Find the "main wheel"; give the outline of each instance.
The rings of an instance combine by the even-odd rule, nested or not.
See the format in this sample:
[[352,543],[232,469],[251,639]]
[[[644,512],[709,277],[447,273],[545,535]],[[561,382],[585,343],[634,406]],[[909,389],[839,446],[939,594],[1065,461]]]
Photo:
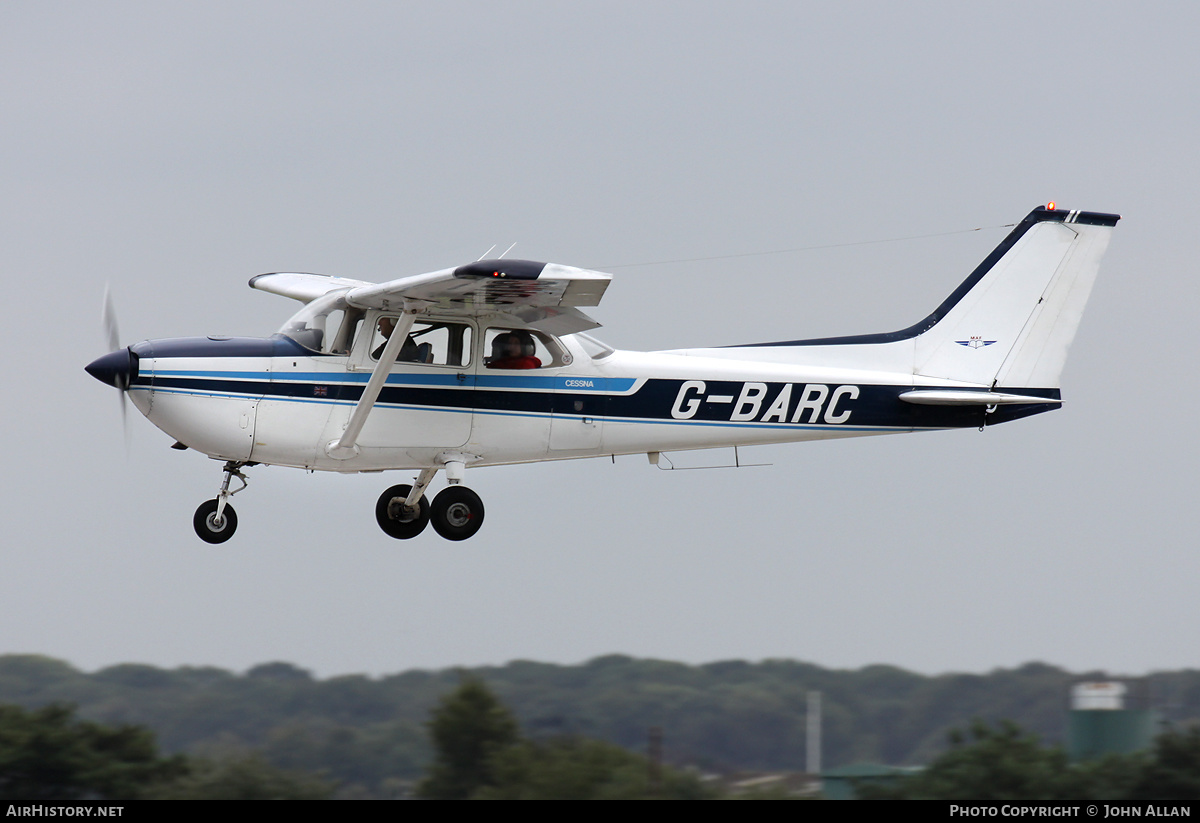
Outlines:
[[213,544],[223,543],[232,537],[237,527],[237,518],[236,513],[232,506],[227,504],[224,509],[221,521],[217,522],[216,515],[219,502],[215,499],[204,501],[196,510],[193,520],[194,529],[199,537],[206,542]]
[[389,536],[399,539],[409,539],[415,537],[424,530],[430,519],[430,505],[426,496],[422,495],[415,509],[406,509],[404,503],[412,489],[411,485],[397,485],[388,489],[379,497],[376,507],[376,519],[381,529]]
[[474,535],[482,525],[484,518],[484,506],[479,496],[467,487],[455,485],[446,488],[435,497],[432,505],[431,516],[434,529],[444,538],[455,541],[464,540]]

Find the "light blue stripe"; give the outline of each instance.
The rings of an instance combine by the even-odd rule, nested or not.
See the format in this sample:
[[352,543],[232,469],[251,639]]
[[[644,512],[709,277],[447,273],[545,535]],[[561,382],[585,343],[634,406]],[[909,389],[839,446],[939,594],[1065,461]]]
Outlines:
[[[535,376],[501,376],[464,374],[466,378],[460,379],[457,374],[391,374],[386,381],[389,386],[434,386],[460,388],[554,390],[575,393],[588,392],[626,392],[636,384],[636,378],[601,378],[557,375]],[[200,379],[221,379],[299,384],[307,383],[328,384],[336,383],[367,384],[371,373],[314,372],[214,371],[210,370],[153,370],[154,376]],[[567,385],[568,381],[591,384],[584,386]]]
[[[205,378],[271,382],[291,384],[313,383],[322,384],[340,383],[365,384],[369,381],[370,373],[314,372],[270,372],[183,370],[154,370],[153,376],[192,378],[196,379]],[[463,381],[453,374],[403,375],[389,375],[387,381],[388,385],[428,385],[458,387],[465,386],[470,387],[474,376],[467,374]]]

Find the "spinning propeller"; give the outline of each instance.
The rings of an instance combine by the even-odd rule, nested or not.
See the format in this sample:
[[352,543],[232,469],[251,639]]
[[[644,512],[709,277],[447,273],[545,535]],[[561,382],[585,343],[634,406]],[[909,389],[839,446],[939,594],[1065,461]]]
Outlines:
[[126,406],[126,392],[139,371],[138,356],[127,347],[120,347],[118,325],[110,291],[106,285],[102,317],[104,332],[110,353],[98,358],[85,367],[86,371],[95,378],[120,390],[120,403],[123,427],[128,438],[128,430]]

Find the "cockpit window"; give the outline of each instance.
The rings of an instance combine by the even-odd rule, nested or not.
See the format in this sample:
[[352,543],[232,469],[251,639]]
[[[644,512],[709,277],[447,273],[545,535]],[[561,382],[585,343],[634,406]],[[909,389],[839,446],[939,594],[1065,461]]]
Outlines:
[[279,333],[285,335],[309,350],[322,353],[347,355],[351,349],[357,329],[363,319],[363,312],[347,305],[344,299],[345,289],[322,296],[307,304],[279,329]]
[[487,369],[510,370],[524,370],[563,365],[570,362],[570,356],[557,340],[541,333],[525,329],[489,328],[484,335],[484,364]]
[[[434,321],[419,321],[414,323],[399,352],[396,363],[413,363],[459,367],[469,365],[472,340],[471,327],[461,323]],[[381,356],[398,320],[397,316],[385,315],[377,319],[371,346],[371,358],[377,360]]]

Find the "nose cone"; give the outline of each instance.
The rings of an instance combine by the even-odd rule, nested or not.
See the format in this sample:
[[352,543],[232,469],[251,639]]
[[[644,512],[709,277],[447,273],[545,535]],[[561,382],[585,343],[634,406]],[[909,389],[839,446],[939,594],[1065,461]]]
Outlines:
[[128,348],[123,348],[105,355],[95,360],[84,368],[91,375],[102,382],[122,390],[127,388],[138,375],[138,357]]

